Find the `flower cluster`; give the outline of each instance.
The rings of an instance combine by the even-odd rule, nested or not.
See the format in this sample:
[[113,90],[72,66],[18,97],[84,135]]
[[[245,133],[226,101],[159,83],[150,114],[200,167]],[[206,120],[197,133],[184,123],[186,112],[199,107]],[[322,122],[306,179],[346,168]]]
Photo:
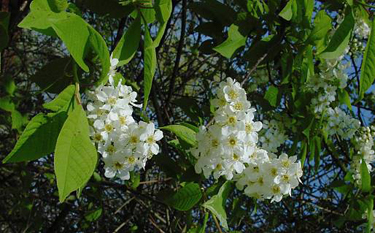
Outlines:
[[371,28],[369,26],[362,17],[358,16],[357,15],[355,24],[354,29],[354,34],[360,38],[367,39],[369,37],[371,30]]
[[362,17],[358,16],[357,15],[354,30],[354,37],[350,42],[349,47],[350,45],[350,52],[347,54],[351,55],[358,56],[362,55],[365,50],[365,46],[363,41],[367,39],[369,36],[371,29],[369,26]]
[[356,137],[355,144],[355,148],[357,152],[357,154],[353,156],[353,159],[351,165],[351,169],[353,174],[353,178],[359,183],[361,182],[360,168],[363,160],[366,164],[369,172],[373,171],[373,168],[371,164],[375,161],[375,151],[373,150],[375,133],[375,127],[371,126],[373,127],[361,127],[359,131],[358,132],[358,137]]
[[250,156],[254,151],[258,138],[258,132],[262,127],[262,122],[253,122],[255,109],[251,107],[250,102],[247,100],[246,93],[239,83],[230,78],[225,82],[220,83],[220,88],[217,94],[218,98],[212,101],[216,108],[214,119],[215,123],[208,127],[202,126],[197,136],[198,146],[191,151],[198,160],[195,167],[197,173],[203,172],[206,177],[209,177],[212,172],[216,179],[224,175],[228,181],[232,179],[234,174],[241,173],[245,168],[245,164],[249,162]]
[[347,84],[348,76],[344,71],[350,66],[350,62],[344,63],[346,64],[341,63],[341,60],[335,59],[323,61],[319,66],[320,72],[310,79],[306,86],[310,90],[314,92],[317,96],[312,99],[312,104],[314,107],[314,113],[321,113],[330,106],[330,104],[336,100],[336,94],[337,88],[345,88]]
[[352,138],[355,133],[360,127],[360,121],[348,115],[342,110],[340,108],[336,107],[337,108],[329,108],[327,109],[328,119],[327,130],[330,136],[331,135],[338,134],[341,138],[348,139]]
[[[302,170],[300,162],[296,162],[295,156],[289,158],[286,154],[282,154],[278,159],[275,154],[270,154],[265,150],[257,147],[258,137],[258,133],[262,127],[262,123],[254,120],[255,109],[251,107],[250,103],[246,97],[246,93],[239,83],[230,78],[225,82],[220,83],[217,97],[213,102],[216,109],[213,124],[206,127],[202,125],[197,135],[197,146],[191,150],[192,154],[198,159],[195,168],[197,173],[203,173],[207,179],[212,173],[215,179],[223,176],[228,180],[235,179],[237,182],[237,187],[241,189],[246,185],[245,193],[250,196],[261,199],[272,199],[272,201],[280,201],[284,194],[291,194],[291,190],[299,185]],[[280,145],[280,141],[285,141],[285,134],[280,134],[278,125],[275,121],[267,122],[267,131],[264,138],[273,138],[273,140],[278,140],[278,144],[264,142],[263,144],[274,150]]]
[[287,136],[284,134],[284,130],[282,126],[277,121],[273,120],[269,121],[265,120],[263,123],[263,130],[264,132],[260,138],[260,141],[263,149],[267,150],[269,152],[273,152],[273,153],[277,152],[278,147],[287,140]]
[[130,178],[130,172],[137,169],[141,169],[145,167],[146,162],[151,156],[159,153],[159,147],[157,143],[164,135],[160,130],[155,130],[154,124],[140,121],[138,124],[132,116],[133,112],[133,107],[142,107],[136,103],[136,99],[137,93],[133,91],[131,87],[124,85],[119,82],[117,86],[114,84],[113,77],[115,72],[116,60],[112,59],[111,64],[112,66],[109,75],[109,85],[102,85],[87,94],[89,101],[87,105],[88,116],[91,127],[91,135],[92,139],[96,144],[105,164],[105,177],[112,178],[117,175],[120,178],[126,180]]
[[275,201],[279,202],[284,195],[291,195],[291,190],[297,187],[301,181],[302,172],[301,163],[296,161],[296,156],[287,157],[289,156],[284,153],[278,157],[272,153],[268,154],[264,149],[256,149],[251,158],[251,162],[248,167],[244,170],[243,174],[238,180],[236,184],[237,188],[241,190],[246,186],[244,191],[246,195],[259,199],[271,199],[271,202]]

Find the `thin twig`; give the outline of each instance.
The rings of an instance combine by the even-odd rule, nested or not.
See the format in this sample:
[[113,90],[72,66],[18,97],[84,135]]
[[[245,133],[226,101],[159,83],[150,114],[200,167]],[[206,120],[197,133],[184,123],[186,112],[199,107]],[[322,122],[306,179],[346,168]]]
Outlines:
[[182,0],[182,8],[181,31],[180,38],[177,50],[177,54],[175,62],[168,92],[168,95],[166,100],[166,104],[168,104],[170,102],[173,92],[176,79],[177,73],[179,69],[179,65],[182,53],[182,49],[184,44],[185,31],[186,27],[186,0]]
[[219,232],[219,233],[223,233],[223,232],[219,223],[215,215],[212,215],[216,226]]

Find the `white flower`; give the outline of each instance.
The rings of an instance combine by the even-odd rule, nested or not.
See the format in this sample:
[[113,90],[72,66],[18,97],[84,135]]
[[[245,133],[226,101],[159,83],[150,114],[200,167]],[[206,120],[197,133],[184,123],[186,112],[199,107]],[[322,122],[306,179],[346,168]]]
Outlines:
[[140,107],[136,102],[137,93],[132,91],[131,87],[118,83],[117,85],[113,83],[113,78],[118,60],[111,58],[111,70],[109,74],[109,85],[102,85],[98,87],[93,91],[87,93],[88,102],[87,105],[88,118],[90,123],[90,135],[99,152],[102,156],[104,162],[105,176],[109,178],[118,177],[125,180],[130,178],[130,172],[144,168],[148,159],[154,155],[159,153],[159,147],[157,143],[163,137],[163,133],[159,130],[155,130],[155,124],[142,122],[137,123],[132,116],[133,112],[133,107]]
[[157,154],[159,151],[159,147],[157,143],[155,143],[163,138],[163,134],[162,131],[158,130],[155,131],[155,127],[153,123],[149,123],[146,128],[145,132],[141,135],[140,136],[140,140],[144,141],[146,146],[147,150],[149,150],[153,153],[151,154]]
[[300,180],[302,174],[302,170],[300,162],[296,162],[296,156],[288,157],[285,153],[278,157],[272,154],[267,155],[265,151],[257,149],[259,155],[264,154],[258,157],[264,157],[262,160],[255,164],[250,164],[239,177],[236,183],[236,187],[242,190],[243,188],[246,195],[259,199],[271,199],[271,202],[275,201],[279,202],[284,195],[291,195],[292,189],[296,188],[301,181]]

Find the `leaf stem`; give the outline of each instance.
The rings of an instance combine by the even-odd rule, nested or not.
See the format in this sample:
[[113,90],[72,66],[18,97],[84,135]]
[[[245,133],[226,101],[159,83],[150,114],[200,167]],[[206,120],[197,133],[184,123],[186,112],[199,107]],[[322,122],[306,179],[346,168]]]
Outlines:
[[223,232],[217,219],[215,215],[213,213],[212,215],[215,222],[215,224],[220,233],[224,233]]
[[75,96],[76,99],[78,104],[81,105],[80,90],[78,75],[78,71],[77,64],[75,61],[73,64],[73,77],[75,84],[76,87]]

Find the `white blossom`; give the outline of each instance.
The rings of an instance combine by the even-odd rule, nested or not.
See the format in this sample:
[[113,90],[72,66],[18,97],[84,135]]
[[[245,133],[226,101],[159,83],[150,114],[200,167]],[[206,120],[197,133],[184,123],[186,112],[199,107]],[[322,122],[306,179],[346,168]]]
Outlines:
[[104,162],[105,176],[109,178],[118,177],[125,180],[130,179],[130,172],[144,168],[148,159],[159,153],[159,147],[157,142],[162,139],[163,135],[162,131],[155,129],[154,123],[136,122],[132,116],[133,112],[133,107],[142,107],[136,101],[137,93],[133,91],[131,87],[114,82],[113,78],[118,60],[111,57],[111,68],[109,74],[109,85],[101,85],[94,90],[87,93],[88,100],[87,107],[87,114],[90,124],[90,130],[92,141],[97,145],[98,151],[102,156]]

